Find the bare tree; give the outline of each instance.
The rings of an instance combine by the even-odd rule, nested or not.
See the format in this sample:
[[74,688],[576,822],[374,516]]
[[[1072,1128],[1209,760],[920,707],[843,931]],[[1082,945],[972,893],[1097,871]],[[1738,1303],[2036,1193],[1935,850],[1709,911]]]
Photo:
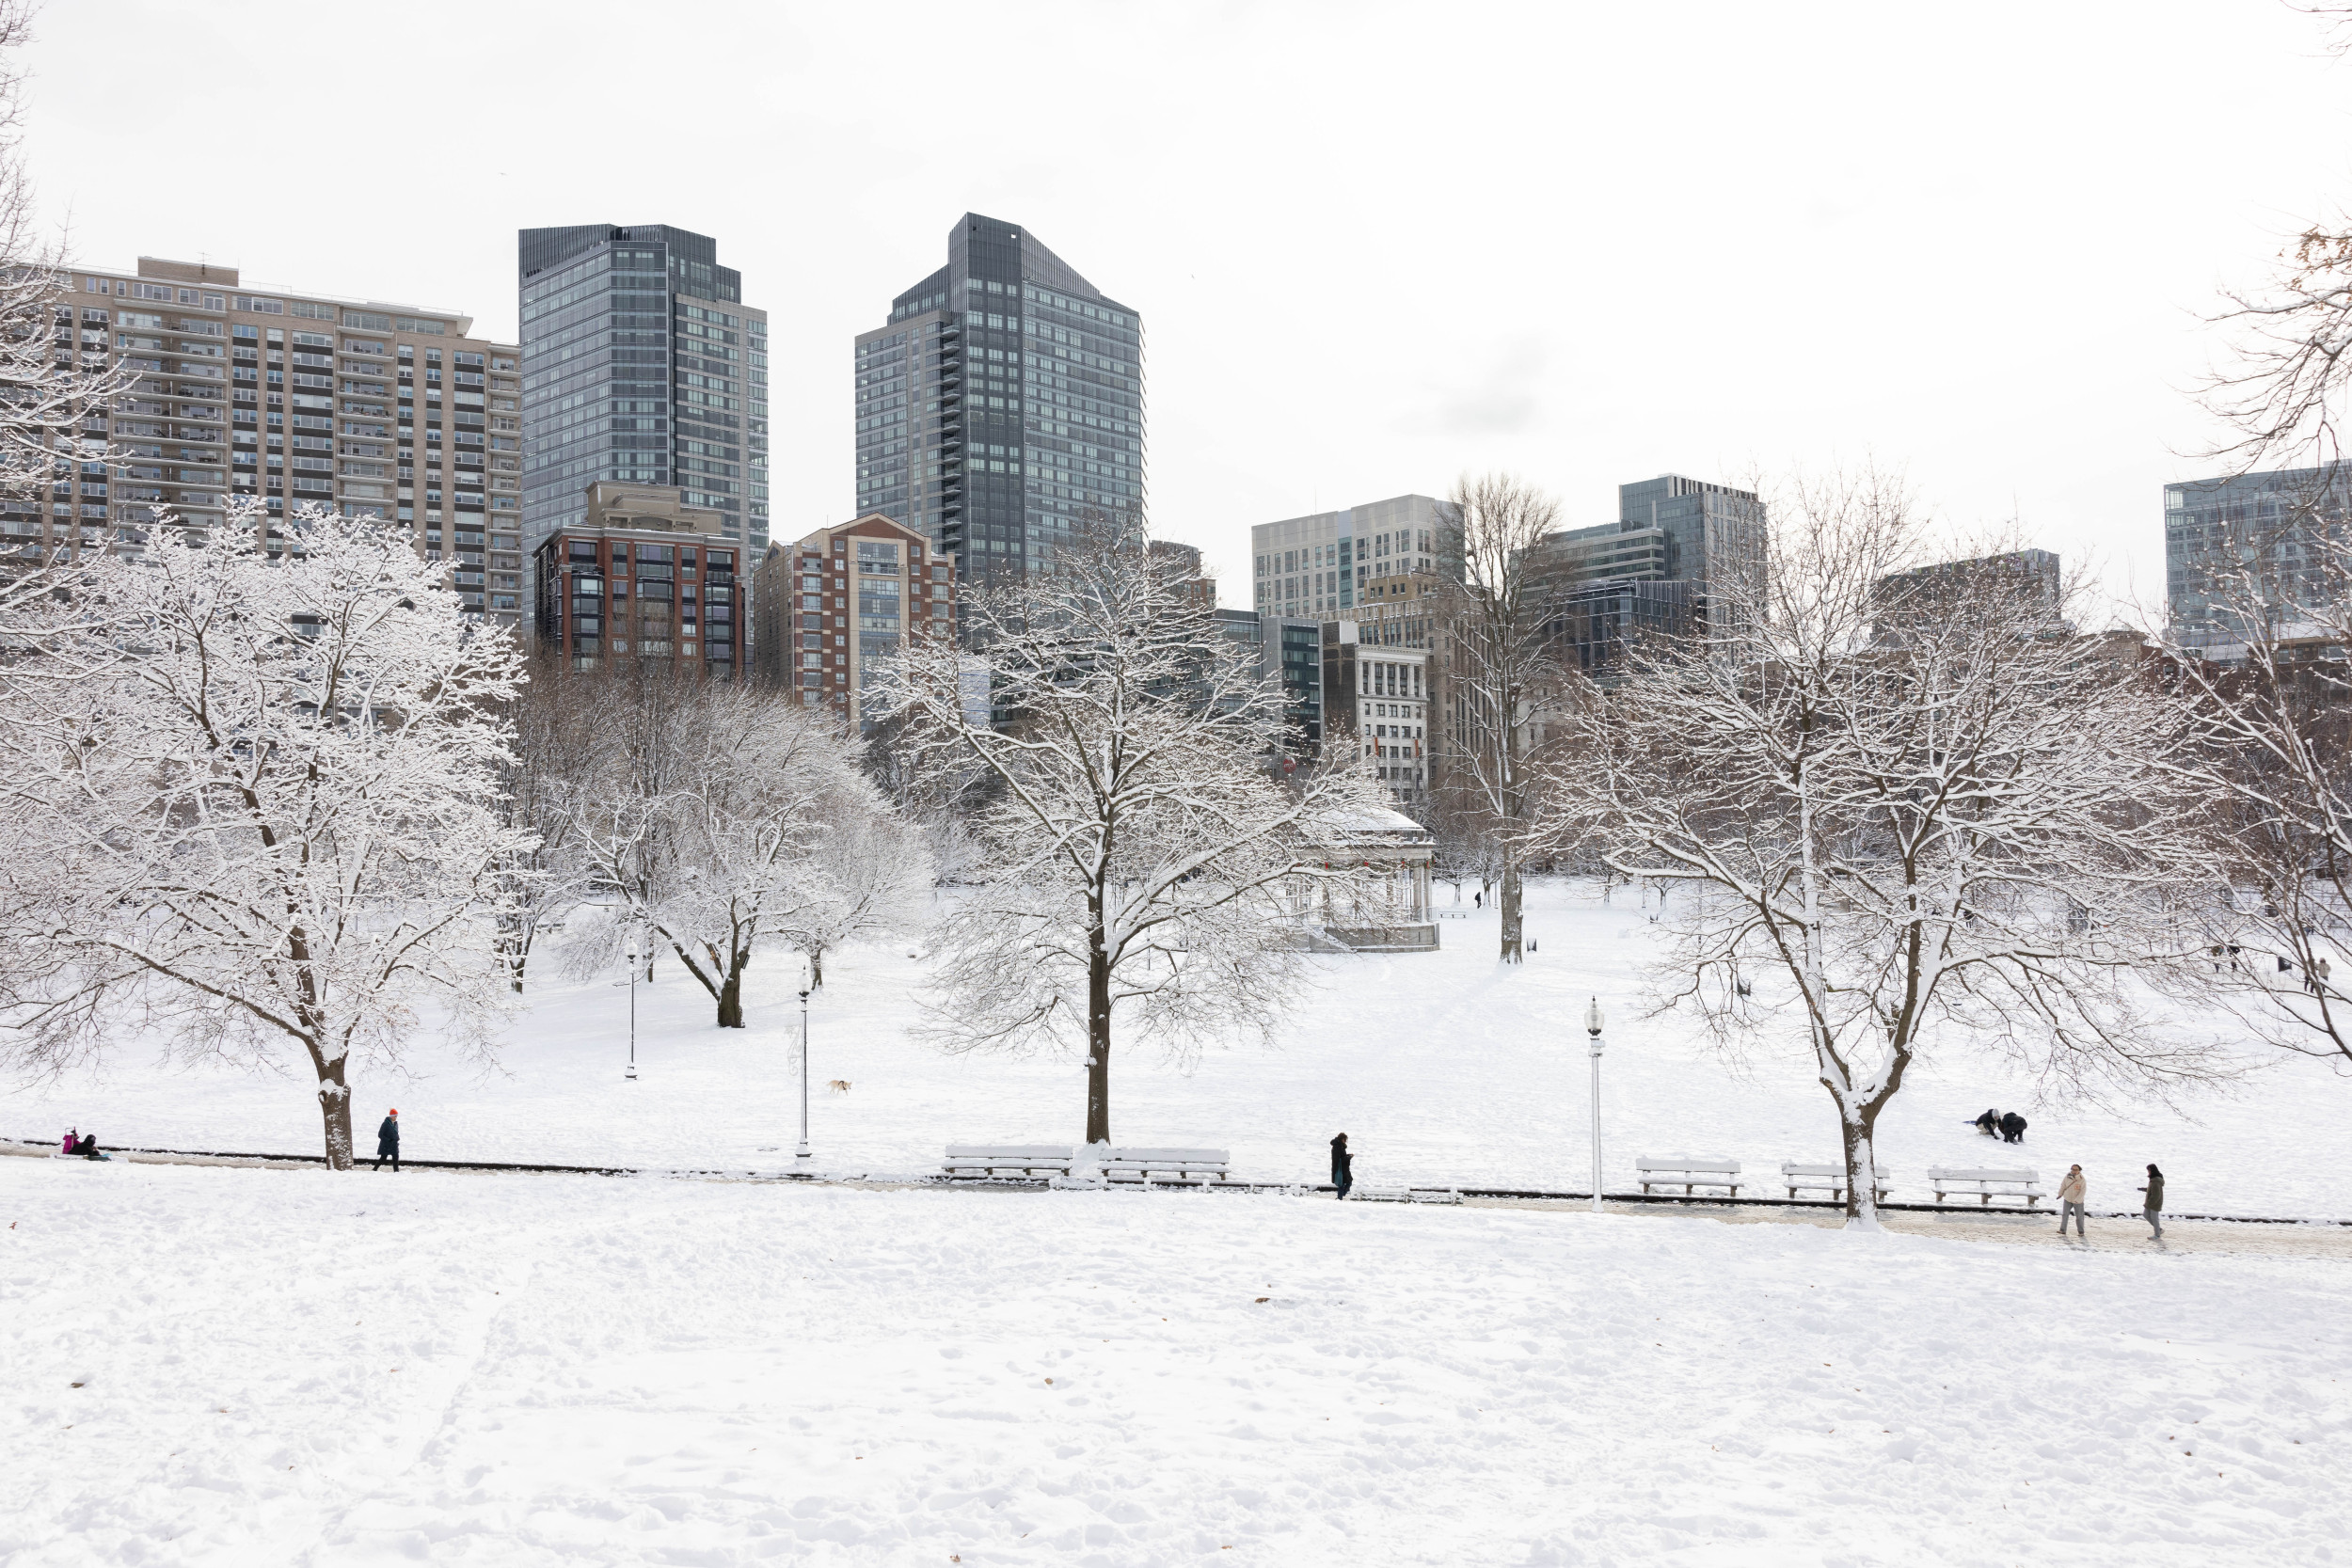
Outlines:
[[498,774],[511,760],[510,702],[520,662],[505,635],[471,625],[401,528],[302,507],[285,528],[295,547],[281,563],[259,549],[256,502],[242,501],[210,541],[165,528],[141,563],[111,558],[86,565],[87,596],[108,618],[93,628],[76,602],[9,667],[0,691],[0,749],[9,827],[0,856],[0,1009],[8,1053],[22,1067],[57,1069],[144,1021],[164,1025],[172,1050],[260,1061],[297,1045],[314,1069],[329,1165],[351,1165],[348,1067],[355,1053],[396,1056],[428,1002],[441,1006],[451,1037],[485,1043],[507,984],[492,936],[505,911],[507,870],[528,845],[497,813]]
[[951,1052],[1059,1047],[1086,1053],[1086,1141],[1109,1141],[1111,1051],[1122,1029],[1183,1053],[1216,1037],[1269,1034],[1298,988],[1297,924],[1309,886],[1352,876],[1340,851],[1346,815],[1384,814],[1377,788],[1359,768],[1281,783],[1274,769],[1284,727],[1280,692],[1216,629],[1191,573],[1150,552],[1139,528],[1091,528],[1058,556],[1054,571],[976,593],[963,601],[1004,728],[968,708],[961,680],[966,657],[945,645],[914,643],[882,699],[902,716],[928,767],[954,770],[977,760],[1001,790],[974,824],[987,853],[983,881],[960,899],[934,943],[941,958],[928,1034]]
[[606,686],[588,673],[563,670],[560,659],[544,655],[532,660],[512,709],[516,737],[513,755],[501,770],[499,803],[502,820],[520,834],[507,869],[510,901],[500,920],[500,944],[516,991],[524,990],[529,962],[543,933],[560,927],[564,918],[588,897],[595,883],[595,867],[584,850],[580,829],[592,808],[602,730],[596,698]]
[[931,832],[927,825],[903,817],[867,779],[852,774],[837,778],[814,800],[813,811],[822,830],[822,879],[814,889],[814,897],[788,919],[786,935],[788,943],[809,958],[811,985],[822,988],[826,953],[850,942],[918,927],[934,875],[930,855]]
[[1440,641],[1446,705],[1438,728],[1435,795],[1442,797],[1441,811],[1461,832],[1481,845],[1500,881],[1500,960],[1514,965],[1522,959],[1521,868],[1530,842],[1532,794],[1538,777],[1531,763],[1538,722],[1563,689],[1563,678],[1546,645],[1546,613],[1536,575],[1536,552],[1558,520],[1558,502],[1515,477],[1495,474],[1460,480],[1440,511],[1437,550],[1441,565]]
[[1616,691],[1587,693],[1567,721],[1576,765],[1560,769],[1558,819],[1565,832],[1597,832],[1618,870],[1690,890],[1665,918],[1675,944],[1658,983],[1661,1006],[1692,1007],[1730,1046],[1795,1016],[1837,1113],[1848,1179],[1848,1223],[1875,1228],[1875,1124],[1920,1053],[1941,1038],[1967,1038],[2010,1053],[2058,1092],[2203,1083],[2224,1070],[2207,1047],[2171,1037],[2146,1005],[2153,985],[2185,982],[2205,945],[2187,899],[2213,884],[2218,868],[2187,820],[2196,794],[2163,765],[2183,745],[2185,723],[2141,672],[2121,673],[2010,574],[1993,568],[1893,579],[1915,562],[1918,531],[1908,496],[1883,475],[1799,486],[1766,576],[1732,590],[1756,596],[1698,640],[1636,646]]

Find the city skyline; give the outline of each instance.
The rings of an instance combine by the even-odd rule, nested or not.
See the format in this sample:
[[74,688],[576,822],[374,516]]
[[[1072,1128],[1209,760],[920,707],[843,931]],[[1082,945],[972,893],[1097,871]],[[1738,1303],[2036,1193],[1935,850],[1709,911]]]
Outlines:
[[[1725,479],[1871,458],[1898,466],[1957,529],[2007,522],[2153,599],[2164,589],[2160,486],[2204,476],[2210,428],[2187,395],[2214,355],[2217,289],[2254,282],[2333,176],[2332,60],[2289,9],[2155,5],[2127,31],[2092,14],[2026,12],[1955,39],[1931,17],[1708,13],[1694,34],[1659,15],[1483,11],[1434,31],[1403,8],[1373,7],[1341,38],[1302,13],[1258,13],[1222,32],[1170,15],[1079,16],[1048,7],[1018,36],[950,7],[903,15],[742,13],[702,96],[698,154],[684,159],[614,118],[548,135],[555,87],[626,71],[634,49],[590,8],[558,37],[522,11],[428,4],[368,47],[414,94],[402,156],[444,168],[430,245],[389,244],[373,189],[329,165],[329,144],[296,139],[276,152],[306,205],[279,219],[162,182],[129,189],[154,116],[196,80],[293,78],[355,24],[262,0],[231,34],[195,11],[51,8],[31,48],[27,142],[46,219],[87,263],[125,267],[142,251],[242,266],[247,278],[323,285],[345,295],[465,303],[485,337],[514,341],[501,292],[517,228],[656,217],[719,237],[753,297],[774,309],[774,506],[796,531],[853,515],[854,419],[840,358],[961,211],[1000,214],[1033,230],[1149,321],[1154,526],[1202,546],[1227,584],[1243,579],[1250,523],[1413,490],[1441,494],[1460,471],[1509,467],[1562,498],[1568,527],[1607,522],[1625,476],[1676,469]],[[984,158],[942,158],[980,122],[946,96],[877,106],[869,87],[832,60],[888,57],[900,24],[937,38],[978,76],[1089,70],[1104,57],[1152,57],[1158,67],[1078,135],[1038,123]],[[1497,77],[1488,117],[1353,116],[1345,105],[1423,94],[1438,71]],[[1665,63],[1717,110],[1623,134]],[[1608,66],[1566,105],[1534,83],[1563,51]],[[2117,248],[2112,237],[2177,211],[2199,214],[2162,246]],[[2143,84],[2192,78],[2211,107],[2191,123]],[[778,200],[744,203],[745,182],[774,169]],[[1522,192],[1544,170],[1559,182],[1540,204]],[[502,63],[525,57],[551,68],[520,79]],[[2031,20],[2034,50],[2005,42]],[[1988,133],[1981,104],[2011,108]]]

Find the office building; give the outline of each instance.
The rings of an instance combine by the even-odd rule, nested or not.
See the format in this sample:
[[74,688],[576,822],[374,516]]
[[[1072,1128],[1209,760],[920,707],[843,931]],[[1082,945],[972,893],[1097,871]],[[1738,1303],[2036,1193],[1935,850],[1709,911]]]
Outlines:
[[1751,596],[1742,590],[1760,581],[1768,541],[1765,509],[1755,493],[1672,474],[1620,486],[1617,522],[1547,534],[1530,566],[1549,618],[1549,639],[1563,665],[1606,679],[1630,641],[1649,636],[1682,637],[1724,632]]
[[1872,586],[1872,630],[1874,642],[1890,646],[1900,641],[1907,631],[1933,627],[1956,613],[1979,618],[2002,602],[2026,613],[2036,626],[2052,629],[2062,626],[2064,590],[2059,557],[2050,550],[2027,549],[1929,565],[1882,577]]
[[2340,612],[2346,587],[2338,562],[2348,516],[2352,515],[2352,478],[2333,467],[2263,472],[2168,485],[2164,490],[2168,612],[2172,641],[2218,663],[2243,659],[2246,626],[2236,604],[2250,594],[2265,603],[2277,635],[2289,641],[2328,642],[2320,610]]
[[742,628],[741,546],[726,534],[721,513],[682,506],[673,487],[598,482],[584,488],[579,522],[563,525],[542,540],[534,552],[534,630],[540,645],[580,670],[613,667],[628,659],[658,662],[682,673],[729,680],[740,667]]
[[967,213],[949,233],[946,264],[894,298],[886,324],[855,338],[856,510],[904,521],[951,558],[963,580],[1037,569],[1086,522],[1140,520],[1146,499],[1142,328],[1136,310],[1105,295],[1018,226]]
[[878,513],[809,534],[795,544],[771,547],[758,568],[755,587],[756,667],[765,682],[797,690],[804,706],[827,706],[861,731],[874,724],[864,695],[913,638],[950,639],[953,635],[955,579],[952,559],[931,546],[922,534]]
[[219,525],[230,496],[253,496],[264,506],[264,547],[282,551],[285,511],[310,500],[350,515],[383,516],[408,524],[427,558],[446,561],[469,615],[512,626],[521,610],[520,448],[516,347],[474,338],[467,314],[247,283],[235,267],[141,257],[133,272],[73,268],[56,307],[70,322],[84,363],[126,362],[141,373],[104,419],[87,421],[85,435],[113,441],[119,464],[77,463],[43,503],[17,502],[0,514],[0,529],[13,544],[139,551],[160,510],[197,529]]
[[743,304],[740,274],[719,264],[713,238],[664,225],[623,227],[599,224],[520,230],[518,274],[526,466],[523,513],[532,546],[559,528],[581,523],[586,487],[599,480],[674,487],[684,508],[719,514],[723,536],[756,560],[769,540],[767,314]]
[[1352,743],[1372,765],[1399,805],[1425,804],[1429,785],[1430,656],[1428,649],[1363,641],[1358,622],[1333,619],[1320,624],[1321,679],[1320,692],[1325,738],[1336,756]]
[[1427,496],[1406,495],[1342,510],[1252,526],[1253,605],[1261,613],[1313,620],[1356,622],[1366,641],[1400,646],[1428,647],[1436,607],[1438,503]]

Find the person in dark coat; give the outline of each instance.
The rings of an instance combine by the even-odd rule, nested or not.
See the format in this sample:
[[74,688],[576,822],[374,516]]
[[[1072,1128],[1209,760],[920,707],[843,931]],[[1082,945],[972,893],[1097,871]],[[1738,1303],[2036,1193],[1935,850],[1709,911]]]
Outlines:
[[396,1173],[399,1169],[399,1128],[397,1120],[398,1113],[396,1108],[390,1110],[379,1127],[377,1156],[374,1168],[380,1170],[386,1159],[389,1159]]
[[110,1157],[100,1150],[94,1133],[83,1136],[77,1148],[76,1152],[86,1159],[100,1161],[110,1160]]
[[2160,1220],[2165,1192],[2164,1177],[2158,1166],[2152,1163],[2146,1166],[2147,1183],[2140,1189],[2145,1195],[2143,1217],[2151,1227],[2153,1240],[2161,1242],[2163,1235]]
[[1975,1119],[1973,1124],[1983,1134],[1989,1136],[1999,1136],[2000,1114],[1994,1109],[1989,1108]]
[[2013,1111],[2004,1115],[1999,1123],[2003,1141],[2010,1144],[2021,1144],[2027,1123],[2026,1118]]
[[1330,1141],[1332,1179],[1339,1199],[1345,1199],[1352,1185],[1352,1156],[1347,1146],[1347,1135],[1343,1132]]

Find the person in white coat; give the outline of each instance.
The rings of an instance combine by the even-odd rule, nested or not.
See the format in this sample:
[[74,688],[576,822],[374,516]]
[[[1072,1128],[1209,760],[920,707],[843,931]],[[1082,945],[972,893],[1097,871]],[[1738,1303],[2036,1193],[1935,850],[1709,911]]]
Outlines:
[[2087,1182],[2081,1164],[2075,1163],[2062,1180],[2057,1192],[2061,1206],[2058,1232],[2062,1237],[2066,1232],[2068,1218],[2072,1217],[2078,1239],[2085,1237],[2084,1221]]

